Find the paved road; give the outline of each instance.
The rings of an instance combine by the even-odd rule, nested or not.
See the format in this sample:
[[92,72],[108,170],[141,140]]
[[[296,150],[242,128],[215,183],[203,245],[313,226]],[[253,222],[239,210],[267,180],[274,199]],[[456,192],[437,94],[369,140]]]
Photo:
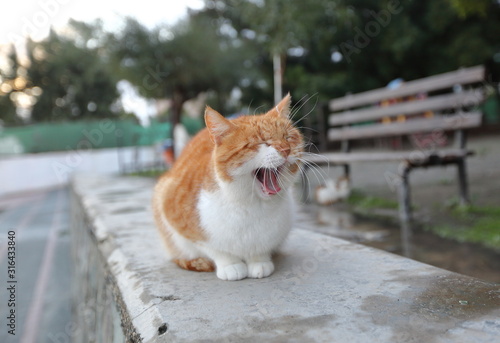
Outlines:
[[[62,343],[69,342],[72,329],[70,299],[71,263],[68,218],[68,196],[67,187],[52,190],[25,194],[18,196],[0,199],[0,342],[4,343],[17,342],[24,343],[53,342]],[[9,278],[7,246],[10,231],[15,238],[15,274],[13,279]],[[11,309],[15,309],[15,335],[10,334],[6,321]],[[12,293],[15,298],[15,307],[8,307],[11,293],[7,288],[13,286]]]

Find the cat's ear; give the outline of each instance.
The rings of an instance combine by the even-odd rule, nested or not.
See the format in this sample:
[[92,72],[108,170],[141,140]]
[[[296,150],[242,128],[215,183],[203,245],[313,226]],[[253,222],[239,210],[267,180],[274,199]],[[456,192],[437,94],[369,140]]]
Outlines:
[[267,113],[267,115],[286,118],[287,120],[289,117],[290,113],[291,101],[291,97],[289,92],[276,106]]
[[225,118],[219,113],[207,105],[205,112],[205,122],[211,137],[211,138],[216,145],[220,144],[223,137],[233,129],[235,125]]

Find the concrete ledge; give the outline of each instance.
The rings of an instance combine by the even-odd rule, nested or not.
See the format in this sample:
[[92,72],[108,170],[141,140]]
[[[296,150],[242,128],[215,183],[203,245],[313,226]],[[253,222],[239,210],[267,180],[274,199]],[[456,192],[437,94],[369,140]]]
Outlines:
[[[72,226],[75,263],[75,307],[94,303],[88,307],[97,311],[94,322],[77,313],[77,322],[99,342],[318,342],[497,342],[500,335],[500,286],[449,272],[381,251],[296,228],[276,258],[276,271],[270,278],[230,282],[218,280],[214,274],[184,271],[167,261],[162,243],[153,225],[150,203],[153,182],[147,179],[92,176],[77,176],[72,183]],[[79,341],[88,342],[88,336]]]

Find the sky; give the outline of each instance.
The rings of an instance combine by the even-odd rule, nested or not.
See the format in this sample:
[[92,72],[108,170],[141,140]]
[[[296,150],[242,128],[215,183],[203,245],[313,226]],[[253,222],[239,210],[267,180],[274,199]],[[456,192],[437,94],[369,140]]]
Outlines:
[[[25,39],[28,35],[35,40],[41,40],[47,36],[51,27],[58,29],[63,28],[70,18],[80,21],[89,22],[99,18],[103,20],[104,28],[108,31],[115,31],[119,30],[125,16],[134,17],[147,27],[152,28],[160,24],[173,24],[187,14],[187,8],[198,9],[203,8],[203,0],[166,0],[162,1],[144,0],[127,1],[121,0],[15,0],[4,6],[7,11],[0,21],[0,53],[13,43],[17,47],[19,52],[23,50]],[[135,88],[126,82],[122,80],[118,86],[121,96],[122,105],[126,111],[135,113],[143,124],[147,124],[150,117],[156,114],[156,108],[153,101],[149,101],[139,96]]]
[[11,43],[15,44],[22,38],[29,34],[35,40],[43,39],[47,34],[51,26],[59,28],[65,25],[70,18],[81,21],[92,21],[98,18],[103,19],[106,29],[114,30],[118,28],[123,16],[131,16],[137,18],[140,22],[149,27],[153,27],[161,23],[173,24],[185,14],[188,7],[198,9],[202,7],[204,0],[166,0],[162,1],[144,0],[135,1],[113,0],[18,0],[9,2],[4,8],[6,10],[0,22],[0,45]]

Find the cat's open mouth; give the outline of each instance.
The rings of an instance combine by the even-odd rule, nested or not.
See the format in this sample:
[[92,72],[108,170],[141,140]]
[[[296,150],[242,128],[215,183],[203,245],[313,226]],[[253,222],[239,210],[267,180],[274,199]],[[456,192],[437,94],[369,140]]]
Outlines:
[[267,195],[273,195],[278,193],[282,189],[279,185],[279,179],[281,172],[282,167],[276,168],[260,168],[254,171],[255,178],[260,182],[262,189],[263,193]]

